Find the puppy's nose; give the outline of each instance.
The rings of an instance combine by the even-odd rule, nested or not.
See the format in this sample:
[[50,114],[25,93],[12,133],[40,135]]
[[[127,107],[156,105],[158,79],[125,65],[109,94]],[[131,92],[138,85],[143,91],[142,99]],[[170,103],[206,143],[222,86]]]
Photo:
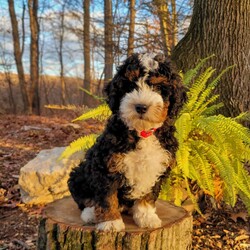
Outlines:
[[135,107],[136,112],[140,114],[143,114],[147,112],[147,106],[142,104],[136,104]]

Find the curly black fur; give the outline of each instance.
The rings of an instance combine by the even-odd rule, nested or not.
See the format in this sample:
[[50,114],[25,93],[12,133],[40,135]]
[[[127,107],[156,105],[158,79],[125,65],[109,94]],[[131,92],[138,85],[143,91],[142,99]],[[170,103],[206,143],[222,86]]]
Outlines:
[[[174,156],[178,147],[178,143],[174,135],[175,131],[174,120],[186,99],[186,91],[179,76],[173,69],[169,61],[160,56],[156,56],[155,59],[159,65],[157,70],[147,72],[144,66],[140,64],[139,54],[132,54],[122,65],[117,68],[117,72],[112,81],[108,83],[104,90],[107,95],[107,102],[113,114],[108,121],[105,129],[103,133],[97,140],[94,146],[87,151],[85,159],[80,165],[71,172],[68,183],[70,192],[81,210],[87,206],[87,202],[92,201],[105,209],[110,206],[106,199],[117,192],[118,199],[120,205],[132,206],[134,201],[125,196],[132,190],[128,183],[124,175],[118,171],[111,171],[108,164],[112,156],[116,154],[125,154],[136,149],[136,145],[141,139],[135,130],[130,130],[120,117],[119,113],[119,109],[122,98],[128,93],[138,88],[136,82],[147,73],[148,75],[146,82],[162,96],[163,100],[169,103],[167,116],[162,126],[156,130],[155,135],[163,148],[170,152]],[[168,175],[169,169],[167,169],[165,173],[160,177],[158,182],[153,186],[151,196],[155,201],[159,193],[161,184],[164,178]],[[153,79],[162,79],[159,77],[164,77],[164,81],[153,83]]]

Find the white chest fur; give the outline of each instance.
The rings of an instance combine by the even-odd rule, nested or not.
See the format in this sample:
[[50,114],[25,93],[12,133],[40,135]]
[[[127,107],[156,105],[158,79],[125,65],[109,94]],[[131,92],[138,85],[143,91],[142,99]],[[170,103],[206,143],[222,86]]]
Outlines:
[[136,199],[141,198],[147,194],[151,192],[151,188],[155,185],[160,175],[161,175],[165,172],[166,168],[169,164],[171,157],[170,153],[162,148],[159,142],[156,137],[153,135],[149,137],[140,140],[137,146],[136,150],[128,153],[124,158],[122,171],[127,179],[129,184],[132,188],[132,192],[129,194],[129,198]]

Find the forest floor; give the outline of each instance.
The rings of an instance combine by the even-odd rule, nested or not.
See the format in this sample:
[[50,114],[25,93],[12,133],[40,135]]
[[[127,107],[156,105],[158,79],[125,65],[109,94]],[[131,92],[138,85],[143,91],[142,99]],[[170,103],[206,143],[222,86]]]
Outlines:
[[[29,207],[21,202],[18,181],[20,168],[36,156],[39,151],[55,147],[66,146],[72,141],[83,135],[100,131],[103,129],[103,125],[94,121],[85,122],[81,122],[79,127],[73,126],[70,121],[73,117],[49,117],[27,116],[0,115],[0,250],[11,249],[36,249],[36,244],[38,223],[41,215],[42,207],[36,206]],[[239,201],[234,208],[225,207],[221,209],[214,210],[210,205],[206,208],[203,218],[199,215],[194,215],[193,245],[193,249],[225,249],[223,250],[232,249],[250,249],[250,220],[244,207]]]

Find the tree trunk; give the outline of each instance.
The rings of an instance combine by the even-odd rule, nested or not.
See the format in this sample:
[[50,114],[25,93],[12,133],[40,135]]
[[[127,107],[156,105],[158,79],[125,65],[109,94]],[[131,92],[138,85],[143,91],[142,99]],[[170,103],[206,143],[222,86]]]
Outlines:
[[19,84],[22,96],[22,99],[24,107],[24,112],[26,113],[28,110],[28,98],[25,80],[24,70],[22,60],[22,54],[19,37],[18,24],[16,16],[14,4],[13,0],[8,0],[9,10],[11,21],[12,28],[12,32],[14,51],[14,56],[16,64],[18,75]]
[[129,29],[128,46],[127,56],[131,55],[133,53],[134,47],[134,42],[135,26],[135,17],[136,13],[135,6],[135,0],[129,0],[129,8],[130,18]]
[[92,226],[83,226],[80,217],[80,211],[71,197],[68,197],[50,204],[44,209],[44,217],[40,222],[39,228],[38,245],[38,250],[53,249],[67,249],[71,250],[84,249],[88,250],[92,249],[99,250],[113,250],[117,249],[124,250],[135,250],[139,249],[158,250],[180,250],[191,249],[192,237],[192,216],[184,209],[163,201],[157,201],[156,206],[158,215],[162,219],[163,225],[161,228],[153,229],[142,229],[137,227],[134,223],[131,215],[123,215],[123,219],[125,223],[126,229],[120,232],[104,232],[98,231]]
[[168,55],[170,54],[169,37],[168,31],[169,29],[169,13],[167,1],[163,0],[154,0],[153,2],[157,9],[157,14],[159,18],[160,22],[161,35],[163,44],[163,49],[165,54]]
[[32,114],[34,109],[35,113],[40,116],[40,109],[39,88],[39,46],[38,48],[39,40],[39,33],[38,18],[37,14],[38,8],[38,0],[29,0],[28,3],[29,10],[30,24],[31,37],[30,52],[30,77],[31,85],[29,91],[29,113]]
[[[84,88],[89,91],[91,92],[91,67],[90,60],[91,62],[90,45],[90,0],[83,0],[84,12]],[[86,105],[91,106],[91,97],[86,93],[84,93],[84,101]]]
[[59,40],[59,48],[58,55],[59,53],[60,71],[60,76],[61,90],[61,94],[62,104],[65,105],[67,104],[66,97],[66,85],[64,77],[64,69],[63,52],[64,34],[64,28],[65,10],[65,5],[63,2],[62,7],[62,11],[60,17],[60,23]]
[[17,112],[15,99],[13,93],[13,83],[11,79],[11,74],[9,70],[5,70],[5,78],[8,84],[9,88],[9,94],[8,92],[10,106],[11,110],[12,113],[16,114],[16,112]]
[[105,45],[105,65],[104,78],[104,82],[106,83],[112,79],[113,75],[113,41],[112,36],[113,32],[112,17],[112,1],[110,0],[104,0],[104,15],[105,31],[105,35],[104,39]]
[[171,46],[171,52],[176,45],[177,43],[178,28],[177,21],[176,0],[171,0],[171,7],[172,11],[170,12],[172,12],[171,17],[171,44],[170,48]]
[[250,74],[250,0],[244,0],[239,1],[231,0],[210,0],[206,1],[200,0],[195,0],[194,5],[193,14],[188,32],[184,37],[177,45],[173,52],[172,58],[176,63],[178,67],[184,71],[193,67],[199,59],[204,58],[215,53],[216,57],[212,59],[208,62],[212,66],[219,72],[231,65],[237,65],[224,75],[217,89],[221,99],[225,106],[223,114],[227,116],[234,116],[242,112],[250,110],[250,83],[249,85]]

